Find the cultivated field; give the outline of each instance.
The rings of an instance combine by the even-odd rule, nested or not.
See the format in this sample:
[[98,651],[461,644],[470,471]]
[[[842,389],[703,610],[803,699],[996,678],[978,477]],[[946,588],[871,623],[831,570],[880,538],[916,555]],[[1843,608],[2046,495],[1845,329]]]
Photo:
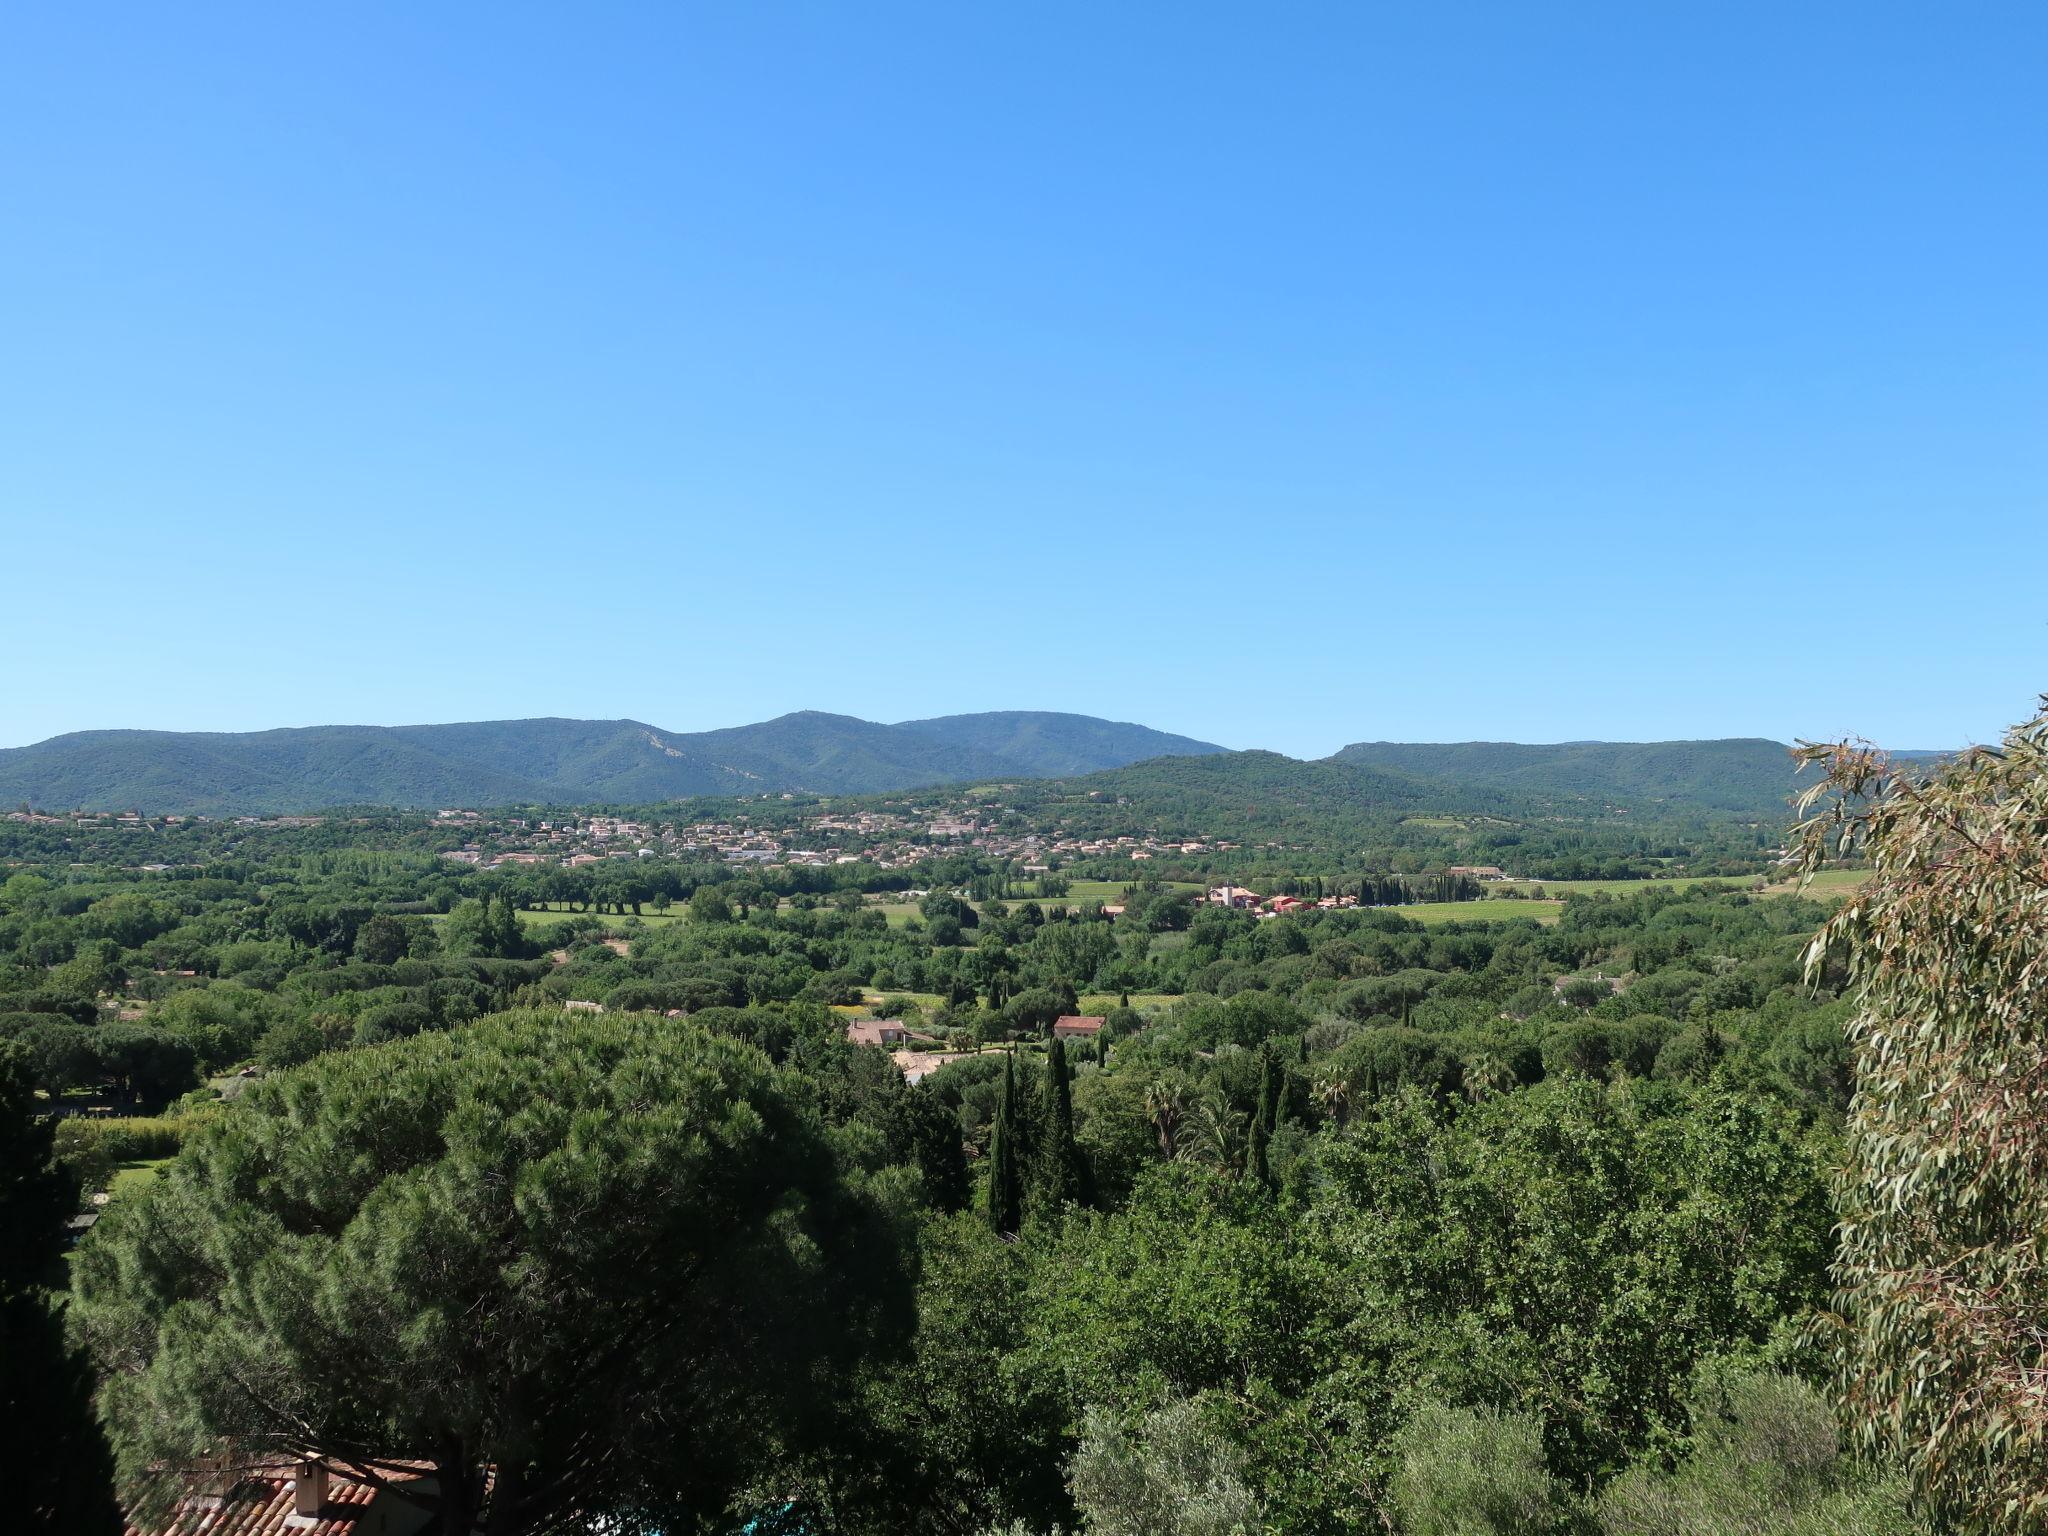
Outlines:
[[1499,921],[1516,918],[1527,918],[1542,924],[1556,923],[1565,903],[1560,899],[1484,898],[1461,902],[1417,903],[1379,909],[1431,925],[1455,922]]

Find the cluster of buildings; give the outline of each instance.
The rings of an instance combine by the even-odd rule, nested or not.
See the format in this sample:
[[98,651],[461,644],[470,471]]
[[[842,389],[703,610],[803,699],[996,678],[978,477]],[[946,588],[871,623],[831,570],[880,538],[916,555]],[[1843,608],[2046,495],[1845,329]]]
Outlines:
[[[145,831],[209,818],[177,815],[150,817],[134,810],[119,813],[82,811],[51,813],[33,811],[24,806],[5,814],[4,820],[21,824],[60,827],[80,831],[123,830],[128,831]],[[292,826],[317,825],[322,818],[279,817],[275,818],[234,818],[237,825]]]
[[1327,896],[1316,900],[1290,895],[1280,895],[1262,898],[1256,892],[1231,885],[1224,885],[1210,889],[1204,898],[1207,904],[1235,910],[1254,911],[1263,916],[1282,915],[1312,908],[1328,910],[1358,906],[1356,895]]
[[779,861],[785,852],[778,841],[741,823],[654,824],[613,816],[575,817],[529,821],[523,818],[490,819],[475,811],[443,810],[436,814],[436,825],[472,828],[479,834],[460,848],[444,851],[443,858],[484,868],[550,865],[578,868],[611,860],[721,857],[733,863]]
[[1142,862],[1153,858],[1195,856],[1236,848],[1234,843],[1169,840],[1131,835],[1095,838],[1000,829],[991,818],[938,810],[925,812],[864,809],[803,816],[788,826],[755,826],[744,813],[727,820],[660,825],[607,815],[532,821],[518,817],[495,818],[476,810],[442,809],[433,818],[438,826],[460,828],[475,835],[444,858],[487,868],[523,864],[583,865],[610,858],[718,858],[727,862],[822,866],[865,862],[884,869],[914,866],[939,851],[972,851],[992,859],[1016,861],[1027,874],[1046,871],[1059,862],[1106,858]]

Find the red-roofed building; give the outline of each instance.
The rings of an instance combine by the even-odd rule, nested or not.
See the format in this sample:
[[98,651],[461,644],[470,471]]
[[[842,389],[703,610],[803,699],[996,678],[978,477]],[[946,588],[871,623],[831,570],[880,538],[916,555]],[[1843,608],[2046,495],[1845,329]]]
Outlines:
[[315,1462],[257,1467],[220,1474],[212,1490],[183,1494],[165,1524],[127,1524],[125,1536],[412,1536],[428,1523],[429,1514],[391,1491],[363,1481],[341,1469]]
[[850,1044],[865,1046],[895,1046],[908,1044],[909,1032],[901,1020],[857,1020],[848,1023],[845,1036]]
[[1103,1016],[1070,1016],[1059,1016],[1054,1023],[1052,1032],[1055,1038],[1093,1038],[1099,1034],[1106,1022]]

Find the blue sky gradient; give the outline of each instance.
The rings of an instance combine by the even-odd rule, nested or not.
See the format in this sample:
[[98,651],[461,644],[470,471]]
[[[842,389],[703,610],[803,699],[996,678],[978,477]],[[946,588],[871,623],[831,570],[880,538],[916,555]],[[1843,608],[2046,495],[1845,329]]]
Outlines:
[[1,746],[97,725],[216,729],[567,714],[701,729],[811,706],[884,720],[999,707],[1070,709],[1309,756],[1351,741],[1861,734],[1912,747],[1990,738],[2048,686],[2048,204],[2048,9],[1887,6],[866,5],[16,7],[0,31],[0,554]]

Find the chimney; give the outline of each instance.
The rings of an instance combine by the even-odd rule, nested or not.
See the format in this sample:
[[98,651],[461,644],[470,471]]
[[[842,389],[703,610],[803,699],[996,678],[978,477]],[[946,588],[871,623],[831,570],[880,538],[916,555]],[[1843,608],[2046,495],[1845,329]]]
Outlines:
[[329,1474],[323,1462],[315,1460],[300,1463],[296,1470],[294,1501],[295,1513],[302,1516],[317,1516],[327,1503]]

